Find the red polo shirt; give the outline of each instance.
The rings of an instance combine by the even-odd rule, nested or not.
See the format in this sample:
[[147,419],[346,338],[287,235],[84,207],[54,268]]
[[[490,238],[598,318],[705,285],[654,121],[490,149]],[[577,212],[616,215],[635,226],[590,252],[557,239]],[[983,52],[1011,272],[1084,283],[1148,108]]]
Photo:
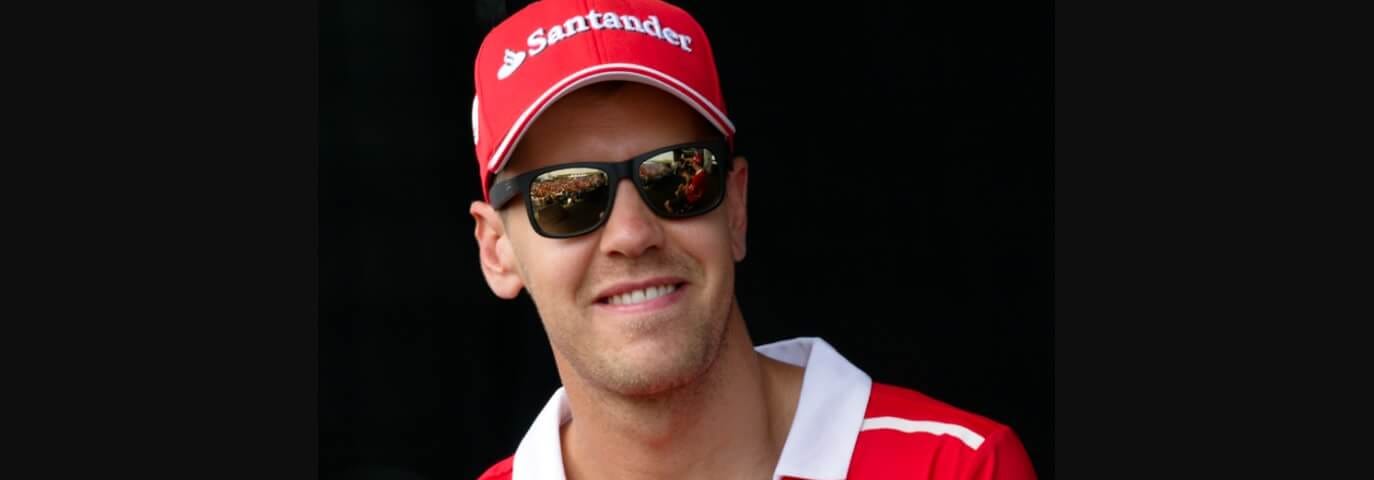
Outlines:
[[[876,383],[820,338],[798,338],[756,347],[758,352],[777,360],[805,368],[802,389],[793,422],[772,478],[776,480],[799,479],[806,480],[947,479],[1008,480],[1035,479],[1035,475],[1024,448],[1010,427],[959,409],[910,389]],[[572,418],[564,389],[559,388],[536,419],[514,454],[488,469],[478,480],[565,480],[558,427]]]

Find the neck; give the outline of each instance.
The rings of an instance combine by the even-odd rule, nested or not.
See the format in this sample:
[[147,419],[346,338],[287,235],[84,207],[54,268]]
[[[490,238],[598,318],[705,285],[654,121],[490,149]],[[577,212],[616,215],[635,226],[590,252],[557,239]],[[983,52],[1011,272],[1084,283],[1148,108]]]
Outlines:
[[561,435],[565,472],[569,479],[624,479],[771,478],[791,423],[800,390],[802,368],[771,360],[755,352],[736,304],[732,309],[719,355],[703,375],[686,386],[652,397],[627,397],[586,387],[578,382],[564,382],[574,419],[562,426]]

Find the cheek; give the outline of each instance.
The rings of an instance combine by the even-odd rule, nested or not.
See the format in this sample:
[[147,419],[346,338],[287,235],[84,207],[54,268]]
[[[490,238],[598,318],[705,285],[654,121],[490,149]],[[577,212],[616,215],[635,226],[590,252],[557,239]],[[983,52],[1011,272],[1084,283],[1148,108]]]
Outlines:
[[[586,251],[588,247],[579,243],[571,243],[565,240],[557,242],[540,237],[535,239],[527,238],[515,244],[519,261],[522,278],[529,294],[541,309],[576,300],[576,294],[582,283],[582,276],[586,269],[589,256]],[[531,231],[529,236],[538,236]]]
[[679,248],[693,259],[697,265],[706,270],[704,274],[713,279],[730,276],[734,263],[731,247],[731,239],[723,208],[719,208],[715,211],[702,218],[671,224],[672,238]]

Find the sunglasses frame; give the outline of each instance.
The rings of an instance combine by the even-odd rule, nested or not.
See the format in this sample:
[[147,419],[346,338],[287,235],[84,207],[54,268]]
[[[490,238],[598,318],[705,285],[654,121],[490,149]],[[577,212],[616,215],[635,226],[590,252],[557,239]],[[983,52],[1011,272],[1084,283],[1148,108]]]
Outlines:
[[[498,210],[518,196],[523,196],[529,222],[537,233],[547,238],[571,238],[591,233],[604,225],[608,219],[616,199],[616,194],[620,180],[629,179],[643,202],[660,218],[673,219],[689,218],[709,213],[719,206],[727,195],[728,183],[722,186],[721,194],[714,202],[702,210],[686,215],[664,214],[659,206],[653,205],[645,191],[646,187],[636,173],[642,163],[665,152],[678,149],[695,147],[709,150],[715,157],[717,167],[723,169],[722,175],[727,179],[732,167],[732,153],[726,140],[720,137],[714,140],[691,142],[661,147],[620,162],[574,162],[543,167],[523,173],[513,178],[495,183],[490,190],[491,205]],[[548,172],[568,168],[590,168],[600,170],[607,175],[609,189],[607,203],[599,220],[589,227],[566,234],[552,234],[541,228],[535,217],[533,202],[529,197],[532,184],[537,177]]]

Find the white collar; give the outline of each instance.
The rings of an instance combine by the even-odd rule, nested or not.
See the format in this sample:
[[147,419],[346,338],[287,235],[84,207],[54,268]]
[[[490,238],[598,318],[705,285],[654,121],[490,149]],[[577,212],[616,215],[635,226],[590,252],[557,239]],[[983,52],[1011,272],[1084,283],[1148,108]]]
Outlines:
[[[802,389],[794,418],[773,476],[774,480],[787,476],[812,480],[840,480],[846,476],[855,443],[864,419],[872,383],[870,377],[847,360],[822,339],[814,337],[802,337],[755,347],[756,351],[775,360],[804,367]],[[560,426],[571,418],[571,411],[564,389],[560,387],[539,414],[516,450],[513,462],[513,480],[565,480],[560,442]]]

